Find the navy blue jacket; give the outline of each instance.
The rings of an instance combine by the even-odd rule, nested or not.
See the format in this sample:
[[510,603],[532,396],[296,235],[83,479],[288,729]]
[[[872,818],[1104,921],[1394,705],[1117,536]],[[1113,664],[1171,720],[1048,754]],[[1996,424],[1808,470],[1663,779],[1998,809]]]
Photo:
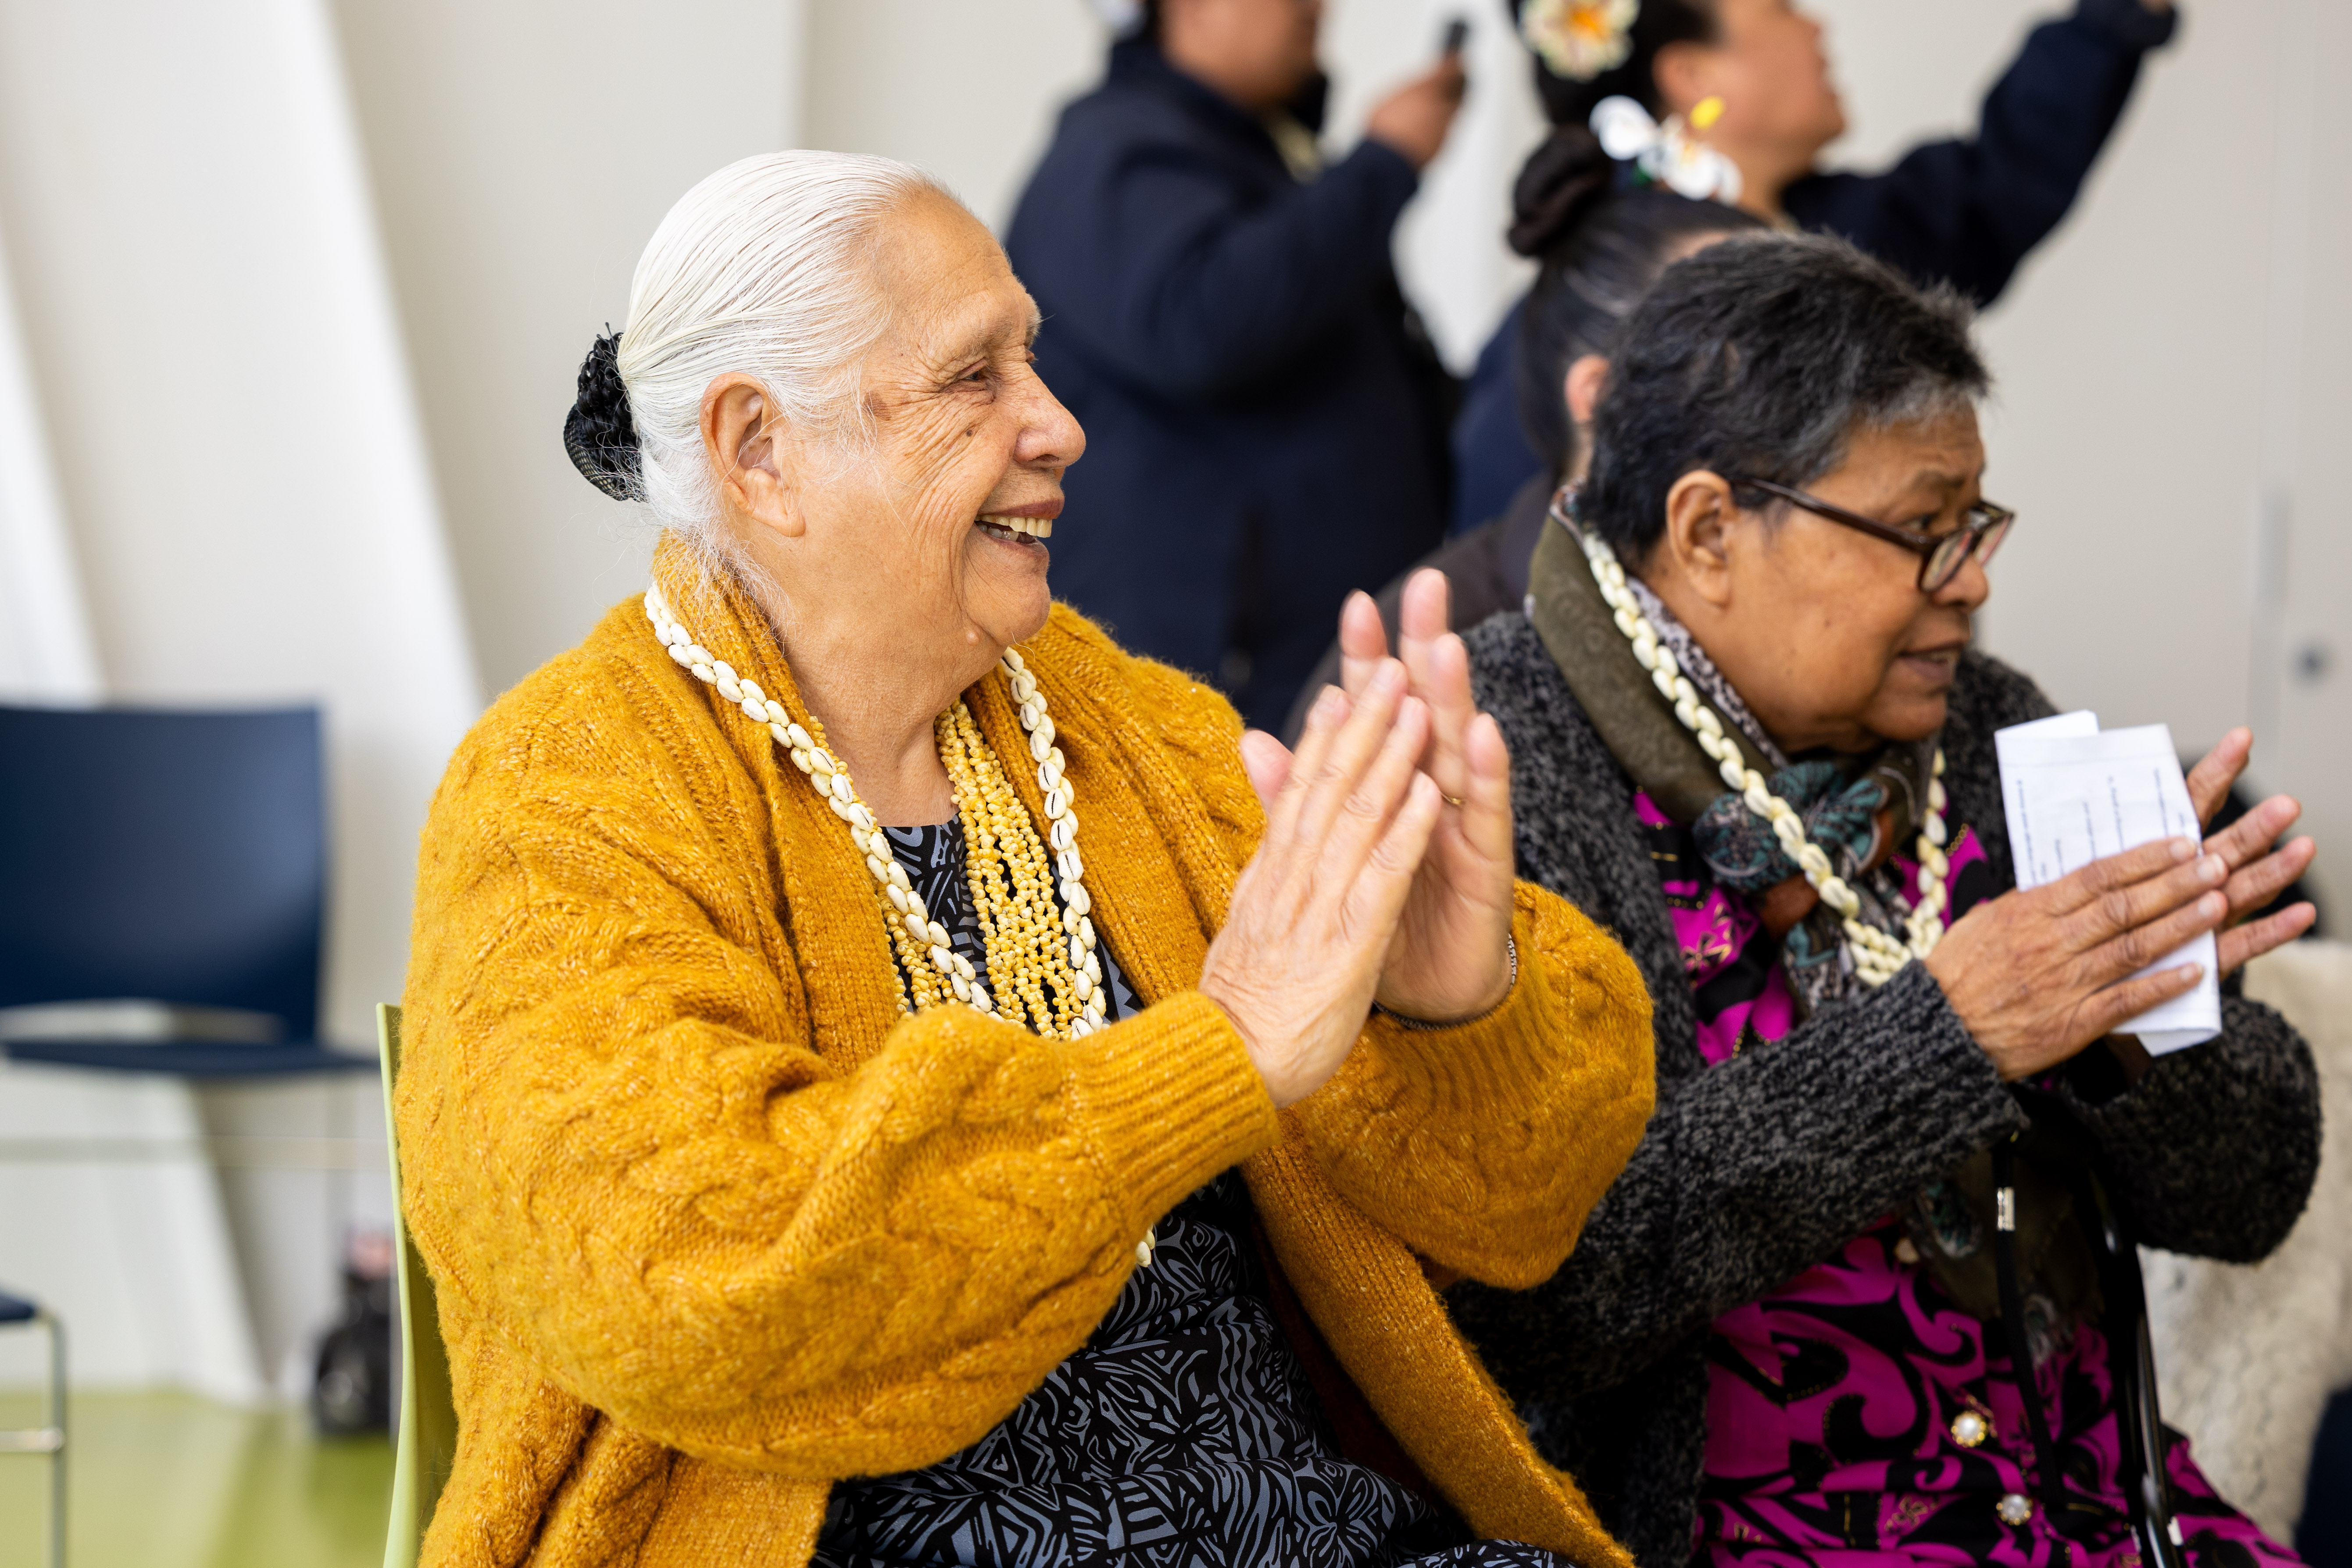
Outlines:
[[1378,586],[1433,546],[1444,533],[1447,460],[1444,374],[1402,299],[1391,260],[1391,232],[1418,178],[1400,153],[1369,142],[1304,184],[1293,178],[1263,123],[1169,64],[1149,41],[1114,45],[1105,82],[1063,111],[1055,136],[1020,202],[1006,241],[1010,259],[1046,318],[1037,352],[1040,374],[1087,428],[1088,453],[1066,475],[1067,508],[1053,537],[1055,593],[1108,625],[1124,646],[1216,679],[1253,723],[1275,727],[1332,636],[1348,591]]
[[[2137,0],[2082,0],[2073,16],[2038,26],[1983,103],[1977,136],[1923,143],[1880,174],[1816,174],[1795,182],[1783,194],[1783,209],[1802,228],[1840,235],[1922,282],[1946,281],[1985,306],[2000,297],[2024,258],[2064,216],[2124,110],[2145,53],[2170,40],[2178,15],[2151,13]],[[1521,308],[1516,303],[1481,354],[1453,438],[1458,479],[1452,525],[1458,531],[1498,514],[1521,483],[1542,468],[1519,426],[1513,394]]]

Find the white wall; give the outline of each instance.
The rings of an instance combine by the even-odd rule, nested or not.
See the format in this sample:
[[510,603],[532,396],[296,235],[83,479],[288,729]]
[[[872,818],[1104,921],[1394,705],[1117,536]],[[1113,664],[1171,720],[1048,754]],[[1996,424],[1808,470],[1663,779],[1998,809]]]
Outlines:
[[328,1024],[342,1040],[367,1047],[373,1003],[398,993],[415,831],[441,764],[479,697],[444,552],[433,487],[327,22],[316,0],[229,0],[196,10],[156,0],[78,6],[0,3],[0,213],[110,698],[175,703],[323,700],[329,712],[335,829]]
[[1392,88],[1428,67],[1446,20],[1459,15],[1473,24],[1464,54],[1469,90],[1444,150],[1423,174],[1422,187],[1399,225],[1396,249],[1401,280],[1425,319],[1439,348],[1456,370],[1466,373],[1502,314],[1533,278],[1533,265],[1510,253],[1503,237],[1510,224],[1510,186],[1526,154],[1542,139],[1546,127],[1524,50],[1496,4],[1465,4],[1464,0],[1332,0],[1327,10],[1325,58],[1335,79],[1331,137],[1336,146],[1352,145],[1372,104]]
[[808,0],[805,145],[894,157],[918,163],[940,177],[992,227],[1003,233],[1030,168],[1045,145],[1061,104],[1098,80],[1107,45],[1105,32],[1080,0],[990,0],[984,5],[941,4],[941,0]]
[[2325,887],[2335,895],[2336,935],[2352,929],[2352,636],[2346,599],[2352,595],[2352,509],[2343,478],[2344,431],[2352,425],[2352,393],[2341,373],[2352,355],[2352,103],[2322,89],[2323,63],[2352,59],[2352,9],[2324,0],[2289,0],[2279,46],[2280,87],[2271,155],[2279,198],[2273,215],[2274,250],[2266,289],[2263,478],[2269,503],[2260,543],[2250,710],[2273,740],[2265,774],[2305,799],[2307,826],[2320,838]]
[[[427,795],[480,700],[332,35],[322,0],[224,0],[201,7],[134,0],[69,5],[0,0],[0,213],[27,352],[107,699],[179,705],[317,700],[326,710],[333,838],[324,1028],[334,1041],[370,1049],[373,1004],[399,994],[415,845]],[[229,1230],[286,1242],[242,1249],[236,1263],[254,1303],[252,1361],[266,1380],[331,1306],[331,1263],[343,1220],[385,1215],[384,1187],[312,1168],[270,1183],[201,1184]],[[10,1236],[13,1277],[88,1324],[108,1321],[74,1276],[32,1265],[103,1237],[118,1166],[84,1150],[49,1161],[0,1161],[0,1208],[43,1229]],[[224,1089],[181,1101],[181,1121],[295,1135],[352,1121],[373,1088],[313,1089],[290,1120]],[[96,1340],[84,1345],[86,1369],[152,1365]],[[123,1136],[142,1136],[132,1087],[117,1085]],[[0,1093],[30,1093],[16,1074]]]
[[[791,143],[903,157],[932,170],[1001,231],[1062,104],[1099,79],[1108,37],[1081,0],[701,0],[657,9],[639,0],[597,0],[557,13],[542,0],[333,0],[457,568],[487,689],[494,693],[568,646],[642,578],[650,541],[634,511],[599,497],[572,469],[556,438],[590,335],[624,317],[629,270],[662,212],[699,176],[753,151]],[[1509,173],[1540,130],[1522,58],[1507,31],[1478,6],[1471,56],[1475,86],[1460,130],[1409,215],[1400,241],[1402,269],[1442,345],[1465,365],[1527,274],[1502,245]],[[1329,142],[1350,144],[1372,98],[1424,63],[1450,6],[1442,0],[1336,0],[1327,52],[1338,81]]]
[[623,325],[635,261],[662,215],[695,181],[736,159],[791,143],[798,121],[799,6],[791,0],[333,0],[436,468],[468,620],[488,691],[497,692],[578,640],[610,605],[642,589],[652,541],[633,512],[590,488],[565,458],[560,437],[583,356],[604,324]]
[[[101,1074],[0,1060],[0,1280],[49,1306],[68,1326],[71,1376],[78,1386],[176,1386],[239,1405],[264,1398],[269,1384],[247,1272],[233,1238],[230,1213],[206,1148],[197,1098],[183,1081],[160,1077]],[[46,1376],[46,1347],[26,1333],[0,1336],[0,1388],[37,1384]],[[319,1311],[322,1270],[315,1265],[285,1274],[278,1295],[290,1304]],[[331,1244],[332,1231],[280,1225],[276,1228],[296,1244]]]

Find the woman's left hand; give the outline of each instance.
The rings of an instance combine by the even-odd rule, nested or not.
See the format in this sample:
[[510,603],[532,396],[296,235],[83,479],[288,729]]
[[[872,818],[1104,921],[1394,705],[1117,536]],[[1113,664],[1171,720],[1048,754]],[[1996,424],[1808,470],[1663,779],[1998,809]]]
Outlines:
[[[1460,637],[1448,630],[1450,589],[1442,571],[1424,569],[1409,579],[1402,598],[1398,656],[1407,668],[1411,692],[1428,705],[1431,734],[1419,764],[1448,801],[1419,869],[1381,977],[1376,999],[1382,1007],[1409,1017],[1439,1022],[1474,1017],[1500,1004],[1511,987],[1507,944],[1514,908],[1514,845],[1507,748],[1495,719],[1477,711],[1471,695],[1467,652]],[[1380,612],[1370,596],[1358,592],[1342,609],[1342,688],[1356,696],[1389,651]]]
[[[2231,826],[2207,838],[2204,849],[2225,859],[2231,874],[2224,889],[2231,905],[2227,921],[2217,934],[2219,972],[2225,976],[2257,956],[2305,933],[2317,917],[2315,907],[2305,901],[2259,920],[2251,919],[2309,868],[2316,847],[2307,836],[2272,847],[2300,815],[2300,805],[2290,796],[2275,795],[2262,802]],[[2232,730],[2187,776],[2189,795],[2202,824],[2209,825],[2248,762],[2253,739],[2251,730]]]

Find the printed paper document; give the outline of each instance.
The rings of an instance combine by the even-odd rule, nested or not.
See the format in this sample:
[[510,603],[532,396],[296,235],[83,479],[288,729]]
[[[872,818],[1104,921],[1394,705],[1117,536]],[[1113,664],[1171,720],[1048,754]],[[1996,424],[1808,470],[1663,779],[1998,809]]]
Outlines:
[[[1995,737],[2010,837],[2020,888],[2034,888],[2067,876],[2091,861],[2170,836],[2202,839],[2168,726],[2158,724],[2102,732],[2095,714],[2084,710],[1999,731]],[[2216,942],[2210,933],[2195,938],[2141,973],[2197,963],[2204,971],[2196,988],[2118,1026],[2116,1032],[2136,1035],[2152,1055],[2200,1044],[2221,1032]]]

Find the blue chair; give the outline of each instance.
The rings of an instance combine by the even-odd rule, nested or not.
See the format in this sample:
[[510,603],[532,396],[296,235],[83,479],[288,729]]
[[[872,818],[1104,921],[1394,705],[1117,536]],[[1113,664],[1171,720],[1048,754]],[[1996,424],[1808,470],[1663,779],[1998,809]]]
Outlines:
[[62,1324],[36,1302],[0,1292],[0,1326],[32,1325],[47,1329],[50,1350],[48,1423],[41,1427],[0,1431],[0,1455],[46,1455],[51,1461],[51,1495],[48,1556],[52,1568],[64,1568],[66,1535],[66,1347]]
[[239,711],[0,708],[0,1046],[14,1059],[204,1079],[375,1069],[372,1057],[332,1050],[317,1040],[327,848],[320,715],[314,708]]

